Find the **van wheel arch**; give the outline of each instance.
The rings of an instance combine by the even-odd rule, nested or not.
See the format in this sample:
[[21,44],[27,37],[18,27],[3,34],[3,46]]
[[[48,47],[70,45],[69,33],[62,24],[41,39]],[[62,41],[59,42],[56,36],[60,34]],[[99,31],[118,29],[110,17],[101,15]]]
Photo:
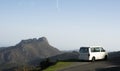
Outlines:
[[107,54],[106,56],[105,54],[104,60],[107,60],[108,58]]
[[95,62],[96,59],[95,56],[93,56],[91,61],[94,62]]

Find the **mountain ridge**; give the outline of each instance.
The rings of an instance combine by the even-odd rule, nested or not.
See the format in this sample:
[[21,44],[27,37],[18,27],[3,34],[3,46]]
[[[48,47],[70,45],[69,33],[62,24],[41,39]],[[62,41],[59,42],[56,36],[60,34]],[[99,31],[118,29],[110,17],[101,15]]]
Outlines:
[[17,44],[14,46],[12,46],[0,49],[0,65],[6,64],[10,64],[13,63],[22,65],[27,64],[36,60],[40,60],[39,61],[42,59],[46,58],[60,54],[61,54],[61,51],[60,51],[56,48],[50,45],[46,37],[42,37],[38,39],[36,39],[36,38],[24,40],[22,40]]

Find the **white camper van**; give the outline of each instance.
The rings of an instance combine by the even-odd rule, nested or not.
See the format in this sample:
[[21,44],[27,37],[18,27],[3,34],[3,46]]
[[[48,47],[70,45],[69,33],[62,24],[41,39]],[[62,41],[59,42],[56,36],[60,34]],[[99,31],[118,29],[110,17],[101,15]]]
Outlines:
[[79,54],[80,52],[79,59],[82,60],[88,60],[93,61],[101,59],[107,60],[108,55],[106,51],[101,47],[80,47]]

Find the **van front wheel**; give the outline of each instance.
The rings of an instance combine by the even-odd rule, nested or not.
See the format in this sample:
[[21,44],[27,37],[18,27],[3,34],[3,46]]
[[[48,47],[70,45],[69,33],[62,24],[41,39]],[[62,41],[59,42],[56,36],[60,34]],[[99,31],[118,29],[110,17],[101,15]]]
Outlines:
[[93,57],[91,61],[94,62],[95,62],[95,57]]
[[107,60],[108,59],[107,54],[104,58],[104,60]]

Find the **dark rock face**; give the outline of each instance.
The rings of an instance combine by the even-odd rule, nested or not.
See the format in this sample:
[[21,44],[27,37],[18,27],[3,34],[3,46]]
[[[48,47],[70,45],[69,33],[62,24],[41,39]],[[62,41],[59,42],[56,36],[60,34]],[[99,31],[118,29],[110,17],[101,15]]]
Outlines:
[[23,65],[21,64],[26,64],[30,62],[35,60],[39,60],[45,58],[57,55],[61,53],[58,49],[55,48],[50,45],[45,37],[43,37],[38,39],[34,38],[34,39],[23,40],[15,46],[7,47],[3,49],[3,47],[0,51],[0,65],[6,64],[10,64],[12,63],[19,64]]

